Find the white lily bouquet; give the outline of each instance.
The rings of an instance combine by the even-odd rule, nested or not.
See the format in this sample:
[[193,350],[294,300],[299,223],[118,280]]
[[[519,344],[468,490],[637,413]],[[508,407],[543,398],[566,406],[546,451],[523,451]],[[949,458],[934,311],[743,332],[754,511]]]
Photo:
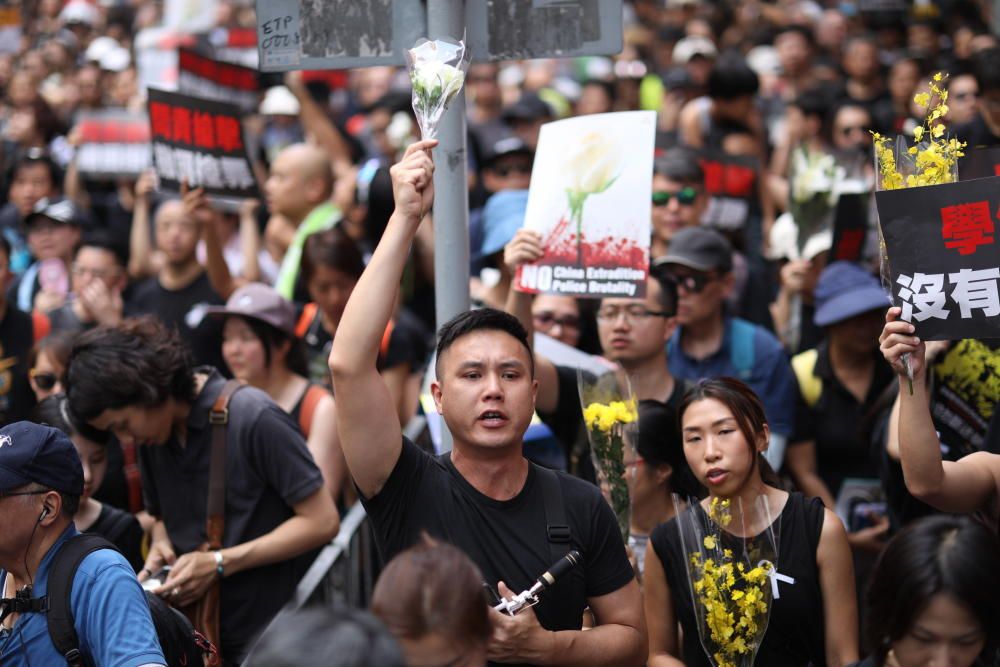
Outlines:
[[788,209],[798,230],[798,247],[800,255],[808,240],[816,233],[827,227],[832,226],[833,213],[839,194],[835,185],[845,177],[845,170],[837,164],[836,158],[828,153],[812,150],[803,145],[792,152],[791,161],[789,204]]
[[691,499],[687,507],[676,493],[673,498],[678,511],[676,522],[688,572],[688,581],[701,645],[714,667],[751,667],[767,629],[773,600],[780,597],[779,583],[793,585],[795,580],[778,572],[778,537],[766,497],[762,496],[750,503],[716,497],[702,501]]
[[446,39],[428,40],[420,39],[414,47],[406,51],[406,58],[412,86],[412,105],[424,139],[436,138],[438,125],[452,99],[461,91],[469,63],[469,55],[464,42]]

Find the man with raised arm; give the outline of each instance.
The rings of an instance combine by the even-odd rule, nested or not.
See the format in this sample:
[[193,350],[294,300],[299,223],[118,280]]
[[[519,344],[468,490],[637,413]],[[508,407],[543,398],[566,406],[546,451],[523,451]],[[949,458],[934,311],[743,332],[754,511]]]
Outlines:
[[[378,407],[390,404],[388,391],[376,369],[379,344],[393,307],[410,244],[433,201],[433,163],[429,154],[436,141],[422,141],[411,145],[391,173],[396,207],[376,251],[348,301],[329,359],[338,406],[338,425],[348,466],[372,521],[381,555],[387,560],[416,542],[423,531],[461,547],[481,569],[487,584],[504,596],[527,589],[559,556],[576,548],[583,561],[541,596],[541,603],[512,617],[490,610],[494,630],[489,649],[490,664],[642,666],[647,651],[640,596],[612,511],[594,485],[531,465],[522,455],[522,438],[532,416],[537,385],[524,330],[513,317],[490,308],[464,313],[444,325],[439,333],[433,400],[454,438],[453,451],[432,458],[401,435],[398,420],[377,413]],[[583,612],[589,605],[598,627],[580,632]]]

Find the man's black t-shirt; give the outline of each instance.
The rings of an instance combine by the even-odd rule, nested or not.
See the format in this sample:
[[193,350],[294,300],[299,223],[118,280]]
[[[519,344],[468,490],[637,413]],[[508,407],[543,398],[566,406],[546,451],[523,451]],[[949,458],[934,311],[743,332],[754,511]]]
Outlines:
[[[292,507],[322,488],[322,478],[294,421],[263,392],[252,387],[243,387],[231,397],[226,438],[226,467],[224,548],[244,543],[267,534],[294,514]],[[162,518],[177,556],[196,550],[206,539],[206,517],[212,428],[208,420],[210,410],[226,381],[213,369],[199,368],[195,372],[211,374],[191,408],[187,424],[187,443],[182,447],[173,436],[165,445],[138,447],[145,505],[151,516]],[[221,584],[221,648],[226,660],[241,661],[255,637],[290,598],[311,557],[307,555],[226,576]]]
[[128,305],[128,312],[133,315],[154,315],[167,325],[176,329],[193,354],[196,364],[212,366],[219,369],[225,369],[226,365],[221,353],[222,322],[218,318],[204,318],[205,307],[216,305],[223,305],[224,301],[211,286],[207,274],[203,272],[187,286],[177,290],[169,290],[163,287],[158,278],[151,278],[137,285],[131,296],[131,301]]
[[[418,541],[422,532],[460,547],[479,568],[486,582],[495,589],[500,580],[517,593],[530,587],[552,564],[541,483],[534,465],[530,466],[525,485],[513,499],[499,502],[478,492],[452,465],[449,453],[432,458],[404,437],[400,458],[382,490],[373,498],[362,501],[372,521],[380,554],[386,562]],[[571,548],[580,551],[583,561],[541,596],[541,603],[534,608],[541,625],[551,631],[580,629],[588,598],[609,594],[627,585],[633,577],[614,514],[594,485],[557,472],[571,534]]]
[[994,134],[984,120],[981,114],[976,114],[978,115],[969,122],[955,128],[955,135],[959,140],[967,143],[968,150],[978,147],[988,147],[1000,145],[1000,137]]

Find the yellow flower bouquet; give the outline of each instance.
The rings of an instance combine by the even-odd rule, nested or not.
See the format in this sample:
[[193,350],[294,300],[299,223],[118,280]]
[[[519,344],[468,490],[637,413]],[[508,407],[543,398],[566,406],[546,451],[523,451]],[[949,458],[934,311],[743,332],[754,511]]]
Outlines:
[[630,500],[627,482],[625,477],[624,454],[625,448],[634,446],[638,425],[637,403],[626,380],[624,389],[620,388],[616,374],[610,372],[595,379],[578,369],[578,385],[584,420],[591,448],[591,455],[602,491],[616,514],[623,539],[627,544],[630,525]]
[[[777,573],[777,540],[766,497],[761,497],[747,508],[740,501],[712,497],[710,501],[692,501],[688,509],[678,513],[676,521],[687,566],[689,585],[701,644],[714,667],[751,667],[767,629],[772,604],[777,591],[776,579],[793,584],[793,579]],[[676,507],[682,507],[681,499],[674,495]]]
[[[916,93],[913,100],[916,105],[927,110],[923,122],[914,128],[912,144],[905,136],[889,137],[873,132],[877,190],[892,190],[906,188],[932,186],[958,181],[958,161],[964,154],[965,143],[948,136],[944,120],[949,111],[948,91],[943,87],[948,75],[938,71],[929,82],[929,90]],[[879,226],[880,270],[883,286],[889,295],[893,294],[888,252]],[[909,382],[909,390],[912,395],[912,372],[907,354],[904,358]]]

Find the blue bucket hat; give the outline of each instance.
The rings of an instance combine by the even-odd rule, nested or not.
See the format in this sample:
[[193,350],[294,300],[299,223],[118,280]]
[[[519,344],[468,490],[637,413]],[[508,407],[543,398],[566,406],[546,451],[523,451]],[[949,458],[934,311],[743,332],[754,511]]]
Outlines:
[[0,494],[34,483],[61,493],[78,496],[83,494],[84,487],[83,468],[78,454],[69,437],[57,429],[25,421],[11,424],[0,429]]
[[528,190],[507,190],[496,193],[490,197],[484,208],[482,218],[483,238],[479,251],[479,257],[486,257],[502,250],[515,234],[523,225],[528,199]]
[[814,323],[820,327],[826,327],[874,310],[886,309],[890,304],[889,299],[876,278],[855,263],[844,261],[837,261],[829,265],[822,271],[814,294],[815,304]]

